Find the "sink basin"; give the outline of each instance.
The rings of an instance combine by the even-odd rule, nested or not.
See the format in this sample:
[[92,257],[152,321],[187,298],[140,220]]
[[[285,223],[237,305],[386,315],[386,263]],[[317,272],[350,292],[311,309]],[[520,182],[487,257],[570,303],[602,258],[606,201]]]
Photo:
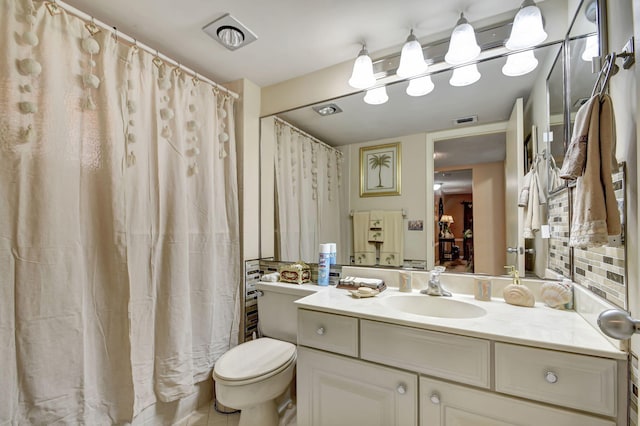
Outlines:
[[406,295],[404,296],[393,296],[382,299],[381,303],[390,308],[401,312],[424,316],[446,318],[473,318],[480,317],[486,314],[486,310],[481,307],[466,302],[444,297],[439,297],[415,295]]

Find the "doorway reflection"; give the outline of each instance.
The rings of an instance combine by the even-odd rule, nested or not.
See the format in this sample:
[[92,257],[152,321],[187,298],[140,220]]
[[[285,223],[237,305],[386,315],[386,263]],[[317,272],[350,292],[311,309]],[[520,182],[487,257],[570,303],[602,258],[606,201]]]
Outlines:
[[434,200],[437,235],[435,237],[436,264],[447,267],[447,271],[458,272],[474,272],[473,253],[474,249],[473,240],[473,169],[449,169],[434,172]]

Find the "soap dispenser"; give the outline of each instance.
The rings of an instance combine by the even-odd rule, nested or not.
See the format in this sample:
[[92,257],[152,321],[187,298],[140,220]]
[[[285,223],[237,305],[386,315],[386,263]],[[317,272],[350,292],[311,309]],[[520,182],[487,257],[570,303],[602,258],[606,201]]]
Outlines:
[[513,280],[511,284],[506,286],[503,292],[503,297],[506,302],[513,305],[528,307],[533,307],[535,304],[535,298],[531,290],[520,282],[519,271],[512,265],[504,267],[508,270],[509,275],[511,275]]

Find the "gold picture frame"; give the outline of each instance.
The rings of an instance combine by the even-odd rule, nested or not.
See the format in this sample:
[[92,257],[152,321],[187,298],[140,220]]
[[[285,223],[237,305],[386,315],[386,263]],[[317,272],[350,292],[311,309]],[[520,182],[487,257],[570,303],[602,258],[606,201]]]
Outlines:
[[390,143],[390,144],[362,147],[360,149],[360,197],[389,196],[396,196],[401,194],[401,142]]

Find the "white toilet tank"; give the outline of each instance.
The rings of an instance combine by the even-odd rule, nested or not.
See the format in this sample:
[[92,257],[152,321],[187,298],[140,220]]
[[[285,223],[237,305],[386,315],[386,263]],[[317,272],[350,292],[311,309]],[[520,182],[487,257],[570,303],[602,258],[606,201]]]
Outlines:
[[327,287],[319,287],[313,284],[304,284],[300,285],[285,283],[272,283],[260,282],[256,284],[256,289],[262,292],[262,295],[258,297],[258,326],[263,336],[290,342],[296,345],[297,341],[297,308],[294,302],[299,299]]

